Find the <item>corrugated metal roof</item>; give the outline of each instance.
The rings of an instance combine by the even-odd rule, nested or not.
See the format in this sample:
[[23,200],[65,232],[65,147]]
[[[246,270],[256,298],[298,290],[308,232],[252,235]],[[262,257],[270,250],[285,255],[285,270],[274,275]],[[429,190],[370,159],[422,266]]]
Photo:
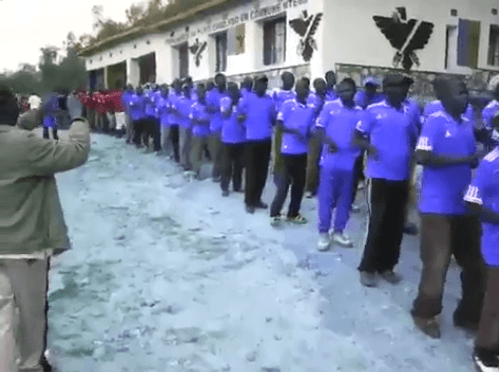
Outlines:
[[210,10],[214,10],[232,3],[237,3],[237,0],[211,0],[193,8],[181,14],[178,14],[172,17],[148,26],[136,27],[114,36],[110,37],[82,50],[78,55],[82,57],[88,57],[121,43],[133,40],[139,37],[146,35],[163,32],[176,26],[191,20],[199,15],[198,13]]

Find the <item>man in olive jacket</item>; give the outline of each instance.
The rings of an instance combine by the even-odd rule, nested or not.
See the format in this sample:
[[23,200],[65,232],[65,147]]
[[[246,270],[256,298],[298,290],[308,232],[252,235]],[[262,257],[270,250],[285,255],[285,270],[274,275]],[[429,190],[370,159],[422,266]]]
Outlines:
[[86,162],[90,148],[89,125],[85,120],[74,115],[72,125],[65,140],[45,140],[32,131],[37,124],[38,112],[32,111],[25,114],[18,120],[19,112],[14,96],[8,89],[0,87],[0,372],[44,372],[52,370],[44,357],[46,345],[47,321],[47,298],[49,261],[51,255],[60,253],[70,248],[70,244],[59,198],[54,174],[76,168]]

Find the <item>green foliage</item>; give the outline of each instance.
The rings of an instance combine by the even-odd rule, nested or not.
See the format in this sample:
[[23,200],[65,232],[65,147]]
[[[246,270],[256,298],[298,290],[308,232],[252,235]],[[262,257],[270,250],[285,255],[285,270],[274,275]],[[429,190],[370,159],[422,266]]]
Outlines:
[[86,71],[84,61],[77,56],[76,39],[73,33],[69,33],[65,44],[67,47],[67,55],[58,65],[56,60],[57,52],[57,48],[41,48],[42,59],[37,72],[35,66],[25,64],[21,70],[9,76],[0,76],[0,84],[8,86],[17,93],[24,94],[30,94],[33,92],[40,94],[53,90],[68,91],[84,87],[86,82]]
[[[96,38],[89,35],[82,35],[77,46],[79,50],[94,46],[98,43],[109,38],[120,34],[134,28],[147,27],[173,17],[189,10],[196,6],[209,2],[211,0],[149,0],[145,7],[141,4],[133,4],[130,8],[126,10],[127,23],[118,23],[111,20],[101,20],[102,9],[98,6],[94,6],[93,13],[98,20],[94,25],[98,24],[98,32]],[[85,42],[81,41],[83,37]]]

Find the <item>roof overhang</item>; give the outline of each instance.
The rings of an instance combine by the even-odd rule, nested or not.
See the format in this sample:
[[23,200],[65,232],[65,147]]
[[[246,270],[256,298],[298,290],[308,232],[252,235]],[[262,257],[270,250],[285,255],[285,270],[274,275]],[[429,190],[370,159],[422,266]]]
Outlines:
[[136,39],[142,36],[152,34],[165,32],[174,27],[199,17],[201,12],[212,11],[220,8],[235,2],[235,0],[209,0],[187,11],[172,17],[169,17],[164,20],[148,26],[135,27],[119,34],[100,41],[94,45],[80,51],[78,55],[81,57],[89,57],[124,42],[128,42]]

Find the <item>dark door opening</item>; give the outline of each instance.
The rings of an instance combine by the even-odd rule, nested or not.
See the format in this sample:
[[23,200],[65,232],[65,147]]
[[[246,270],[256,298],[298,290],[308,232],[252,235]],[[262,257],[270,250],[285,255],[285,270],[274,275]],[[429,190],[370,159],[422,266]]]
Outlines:
[[140,76],[140,84],[152,83],[156,83],[156,61],[155,52],[139,57],[138,62],[139,62]]
[[122,89],[126,84],[126,61],[123,62],[107,67],[107,84],[110,89],[116,88],[118,83]]
[[179,61],[179,76],[180,78],[184,78],[188,76],[189,72],[189,56],[188,51],[189,53],[188,43],[184,43],[178,47]]
[[89,72],[88,77],[88,85],[89,89],[93,91],[101,89],[104,89],[104,70],[102,67],[101,69],[93,70]]

